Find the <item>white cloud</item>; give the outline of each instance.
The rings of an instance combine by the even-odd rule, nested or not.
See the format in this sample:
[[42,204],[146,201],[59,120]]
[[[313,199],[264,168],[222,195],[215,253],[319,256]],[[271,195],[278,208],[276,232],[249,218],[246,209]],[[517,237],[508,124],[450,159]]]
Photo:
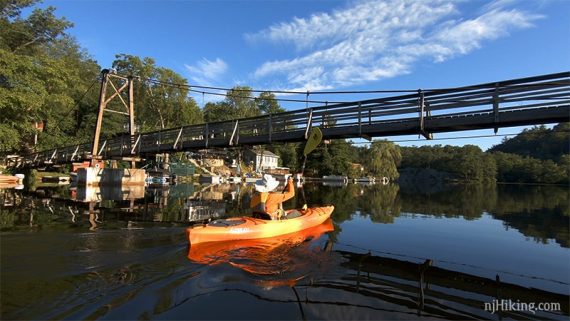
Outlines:
[[377,0],[358,2],[350,7],[328,13],[318,13],[306,18],[295,18],[288,22],[276,24],[256,33],[244,35],[247,40],[258,42],[263,41],[285,43],[289,43],[295,46],[298,56],[290,59],[267,61],[255,70],[254,77],[259,78],[274,76],[284,76],[289,87],[313,90],[359,84],[408,73],[412,70],[414,65],[421,60],[441,62],[456,56],[466,54],[482,46],[484,42],[507,36],[511,32],[532,26],[534,21],[542,17],[514,8],[506,8],[516,3],[511,0],[498,0],[483,6],[475,17],[462,17],[457,6],[459,2],[448,0]]
[[497,9],[502,9],[509,6],[514,4],[517,0],[493,0],[495,1],[491,1],[482,8],[485,11],[491,11]]
[[219,81],[222,76],[224,75],[228,68],[227,64],[221,58],[217,58],[213,61],[204,58],[193,65],[189,65],[185,64],[186,68],[190,74],[190,78],[198,85],[210,85],[212,82]]

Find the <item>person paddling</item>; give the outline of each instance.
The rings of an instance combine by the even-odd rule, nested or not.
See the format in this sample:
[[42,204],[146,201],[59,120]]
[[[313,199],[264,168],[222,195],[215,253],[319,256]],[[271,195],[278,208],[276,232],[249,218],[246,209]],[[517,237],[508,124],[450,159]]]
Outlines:
[[253,210],[253,217],[271,220],[284,219],[285,213],[282,208],[282,203],[294,197],[295,191],[292,177],[288,177],[286,191],[282,192],[271,192],[278,187],[279,183],[272,175],[265,174],[262,179],[257,181],[255,184],[255,188],[256,192],[251,201],[250,206]]

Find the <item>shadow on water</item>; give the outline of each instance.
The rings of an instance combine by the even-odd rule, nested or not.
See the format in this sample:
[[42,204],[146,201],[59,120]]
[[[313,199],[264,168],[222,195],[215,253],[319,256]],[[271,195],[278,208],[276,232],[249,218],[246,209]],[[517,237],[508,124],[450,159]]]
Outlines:
[[[567,271],[569,255],[569,199],[568,189],[542,186],[452,185],[431,193],[402,189],[397,185],[352,185],[338,187],[309,185],[284,207],[292,207],[298,204],[334,204],[333,222],[300,233],[259,241],[242,241],[190,246],[184,232],[189,224],[219,217],[247,215],[251,187],[183,185],[147,189],[143,191],[109,190],[71,190],[67,188],[39,188],[33,191],[0,190],[1,269],[1,319],[272,319],[304,320],[313,319],[483,319],[568,319],[570,277],[543,270]],[[503,259],[527,263],[527,270],[488,268],[485,235],[497,235],[507,245],[531,247],[533,259],[513,251]],[[559,311],[486,311],[485,306],[496,300],[522,303],[559,302]],[[463,226],[481,232],[481,239],[452,233]],[[454,244],[470,244],[473,251],[466,255],[453,252]],[[519,241],[512,234],[513,230],[527,238]],[[438,248],[439,244],[448,244],[446,249]],[[438,246],[429,248],[429,240]],[[487,229],[498,225],[503,229]],[[480,239],[481,245],[471,243]]]

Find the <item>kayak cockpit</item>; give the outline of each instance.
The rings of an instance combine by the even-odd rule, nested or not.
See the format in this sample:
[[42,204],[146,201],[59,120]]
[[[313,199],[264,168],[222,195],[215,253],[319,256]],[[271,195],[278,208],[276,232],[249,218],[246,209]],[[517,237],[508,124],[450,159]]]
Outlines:
[[247,221],[244,219],[217,219],[213,221],[212,221],[207,224],[209,226],[220,227],[224,227],[237,226],[245,223]]

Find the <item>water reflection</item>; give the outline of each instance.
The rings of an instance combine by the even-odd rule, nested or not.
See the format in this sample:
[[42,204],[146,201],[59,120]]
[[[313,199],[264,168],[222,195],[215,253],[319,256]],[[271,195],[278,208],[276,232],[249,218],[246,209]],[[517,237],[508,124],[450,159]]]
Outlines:
[[102,187],[96,186],[78,186],[69,188],[70,199],[79,202],[98,202],[107,200],[108,201],[114,201],[133,200],[143,198],[145,193],[145,186],[115,186],[117,187],[109,186]]
[[[326,279],[305,285],[307,292],[305,304],[319,319],[357,319],[361,314],[362,308],[367,309],[374,318],[389,315],[399,315],[411,320],[414,315],[418,316],[451,319],[489,319],[489,313],[483,309],[485,303],[494,300],[508,299],[514,302],[561,302],[561,311],[557,313],[522,311],[524,312],[507,311],[499,312],[498,318],[530,319],[543,318],[563,319],[569,313],[568,296],[560,294],[528,288],[502,281],[498,278],[485,278],[432,266],[432,260],[417,263],[374,255],[370,253],[362,254],[344,251],[335,251],[342,259],[342,274],[333,280]],[[324,288],[328,294],[323,298],[315,294],[324,292]],[[321,305],[327,305],[327,309],[322,309]]]
[[[431,193],[422,193],[417,190],[402,189],[397,185],[369,185],[349,184],[343,187],[306,184],[296,198],[287,202],[286,207],[299,207],[306,202],[310,205],[335,204],[336,208],[333,218],[340,223],[350,219],[354,213],[370,218],[375,223],[393,223],[399,216],[430,215],[435,217],[460,218],[475,220],[487,214],[503,222],[506,229],[513,228],[537,242],[545,243],[551,240],[566,248],[570,246],[569,208],[570,194],[569,189],[553,186],[481,185],[449,185]],[[92,221],[117,218],[130,221],[175,222],[197,222],[228,216],[246,216],[252,214],[248,207],[252,192],[251,186],[241,185],[204,185],[182,184],[177,186],[153,188],[135,187],[125,188],[73,187],[41,188],[27,192],[11,189],[0,190],[2,218],[0,228],[4,229],[21,225],[34,225],[34,221],[43,224],[61,222],[61,217],[67,217],[71,223],[76,223],[79,216],[95,214],[99,217]]]
[[503,222],[506,228],[513,228],[538,242],[545,243],[552,239],[565,248],[570,246],[569,220],[570,216],[570,192],[567,188],[554,186],[526,186],[485,184],[457,185],[449,185],[444,189],[434,193],[421,193],[416,190],[401,189],[398,185],[381,186],[377,185],[370,186],[348,185],[344,188],[325,187],[314,185],[305,187],[307,194],[311,194],[313,199],[335,204],[336,208],[334,215],[335,220],[339,222],[349,220],[354,212],[369,217],[372,221],[382,223],[393,223],[398,216],[429,215],[436,217],[461,218],[469,220],[480,219],[483,215],[488,214]]
[[193,262],[201,264],[212,265],[227,264],[240,269],[256,277],[262,277],[257,281],[267,287],[272,287],[285,285],[292,286],[298,281],[310,276],[310,272],[314,272],[314,266],[308,266],[318,262],[324,262],[319,257],[324,249],[331,249],[327,244],[323,249],[311,245],[324,234],[334,230],[333,222],[329,219],[320,225],[297,232],[276,237],[262,239],[199,243],[189,246],[188,258]]
[[[538,186],[450,185],[427,192],[393,185],[349,185],[342,187],[308,184],[285,207],[295,207],[306,202],[310,205],[334,204],[333,222],[299,234],[258,242],[243,241],[189,247],[183,232],[188,225],[219,217],[248,215],[252,188],[246,185],[222,186],[182,184],[170,187],[146,188],[143,193],[123,189],[80,191],[66,187],[38,188],[32,191],[0,190],[0,218],[2,267],[0,292],[2,319],[354,319],[412,319],[419,318],[472,319],[567,319],[569,315],[569,193],[567,188]],[[559,302],[561,312],[540,313],[505,311],[495,316],[483,309],[484,304],[497,299],[509,299],[516,302]]]

